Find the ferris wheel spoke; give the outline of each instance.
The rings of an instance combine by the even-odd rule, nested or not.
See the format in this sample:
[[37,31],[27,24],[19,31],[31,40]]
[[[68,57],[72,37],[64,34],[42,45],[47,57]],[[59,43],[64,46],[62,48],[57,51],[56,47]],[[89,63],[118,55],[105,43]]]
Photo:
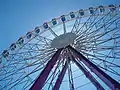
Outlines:
[[[97,38],[95,38],[92,40],[98,41],[100,40],[97,40],[97,39],[102,37],[108,33],[112,32],[113,31],[114,31],[115,28],[109,31],[102,32],[104,33],[99,35],[101,36],[97,37],[96,35]],[[86,37],[83,37],[85,38],[82,37],[82,38],[79,38],[76,40],[79,41],[79,40],[80,39],[80,41],[83,41],[82,39],[83,38],[83,39],[86,39]],[[95,37],[94,34],[92,37],[88,36],[88,38],[92,38]],[[115,39],[117,38],[113,38],[110,40]],[[88,40],[91,41],[92,39]],[[89,33],[88,32],[88,34],[89,34]],[[90,32],[90,34],[91,34],[91,33]],[[118,36],[118,38],[119,38],[119,37]],[[108,40],[107,39],[107,41],[108,41]],[[105,40],[105,42],[106,42],[106,41]],[[103,43],[104,43],[104,42],[103,41]]]
[[[75,63],[79,66],[80,69],[82,70],[82,71],[85,75],[91,82],[96,87],[96,89],[100,89],[100,90],[106,90],[101,86],[101,84],[96,80],[96,78],[93,77],[93,75],[85,68],[84,65],[82,65],[82,63],[79,62],[79,59],[78,62]],[[78,63],[79,62],[79,63]]]
[[[68,72],[69,82],[69,86],[70,90],[74,90],[75,88],[73,78],[73,74],[71,68],[71,62],[69,61],[70,64],[68,64]],[[68,60],[70,60],[70,57],[68,57]]]
[[[108,38],[114,37],[115,35],[113,35],[110,37],[106,35],[109,35],[109,33],[113,32],[114,31],[118,29],[114,28],[111,30],[110,31],[105,31],[105,32],[98,34],[95,35],[93,40],[95,40],[96,42],[99,42],[105,39],[102,37],[107,36]],[[93,38],[93,36],[91,36],[90,38]],[[117,36],[117,35],[116,35]],[[96,37],[96,38],[95,38]]]
[[44,68],[45,67],[41,67],[37,66],[33,71],[22,77],[22,75],[18,77],[18,79],[16,81],[12,82],[9,84],[7,85],[9,86],[13,84],[12,88],[11,86],[10,89],[14,88],[14,86],[15,86],[25,79],[25,78],[34,73]]
[[[3,89],[8,86],[9,87],[14,83],[11,82],[9,83],[8,81],[7,86],[5,85],[0,89]],[[22,74],[21,76],[23,76]],[[9,90],[10,90],[10,89],[9,88]]]
[[[88,43],[84,43],[84,45],[79,46],[81,47],[76,47],[80,49],[80,50],[87,51],[92,51],[98,53],[96,52],[107,51],[112,50],[113,54],[113,55],[118,52],[114,52],[116,51],[114,50],[119,51],[120,46],[112,45],[114,46],[109,46],[103,45],[99,46],[97,45],[91,44],[93,42],[89,42],[91,45],[90,45],[86,47],[85,45],[89,44]],[[119,60],[119,57],[115,57],[118,58]],[[112,57],[111,56],[111,58],[112,58]],[[114,56],[113,56],[113,57],[114,57]]]
[[112,36],[112,38],[115,33],[115,31],[119,31],[118,28],[114,27],[116,28],[113,28],[108,31],[109,30],[102,32],[104,33],[97,34],[93,37],[97,37],[95,39],[99,41],[99,39],[106,35],[108,35],[108,37],[110,37],[109,34],[113,32],[114,32]]
[[95,30],[92,32],[88,32],[87,34],[87,37],[85,37],[86,35],[82,34],[81,33],[81,37],[77,38],[77,41],[79,39],[86,38],[90,38],[88,39],[92,38],[90,39],[95,38],[96,39],[97,37],[97,39],[107,34],[108,33],[112,32],[113,31],[117,29],[115,28],[109,31],[104,31],[103,33],[97,34],[97,31],[100,31],[102,29],[102,25],[101,27],[96,30]]
[[[25,90],[26,85],[30,82],[27,80],[26,81],[25,86],[24,84],[21,90]],[[22,85],[22,82],[21,83]]]
[[[114,23],[114,21],[112,22],[107,26],[106,24],[107,27],[105,28],[107,29],[100,33],[93,32],[95,33],[91,32],[93,33],[89,32],[88,35],[91,37],[94,37],[99,38],[112,32],[114,32],[113,35],[115,32],[116,31],[118,30],[118,27],[116,27],[112,28],[112,24]],[[98,28],[101,29],[103,28]],[[111,27],[110,28],[110,26],[111,26]],[[108,29],[110,30],[107,30]],[[91,35],[92,36],[90,36],[90,35]]]
[[[50,74],[43,87],[43,89],[45,87],[45,89],[47,84],[50,84],[47,86],[48,87],[48,90],[51,88],[52,89],[53,88],[53,84],[55,83],[53,81],[56,78],[56,76],[58,76],[59,73],[60,73],[61,70],[60,70],[63,66],[62,64],[64,63],[64,57],[62,57],[58,59],[57,65],[55,66],[55,68],[53,68],[53,70],[51,71],[51,74]],[[62,65],[62,66],[61,65]],[[51,87],[50,87],[51,86]]]
[[[32,48],[37,45],[41,45],[48,46],[46,45],[50,46],[50,43],[52,40],[42,36],[38,36],[36,37],[32,40],[33,41],[28,42],[26,46],[25,47],[26,47],[29,46],[27,47],[32,47]],[[23,47],[23,48],[24,48],[24,47]]]
[[[38,51],[36,50],[40,51],[41,49],[41,51],[45,49],[51,49],[50,45],[46,44],[48,45],[44,44],[39,44],[39,43],[34,45],[30,44],[28,44],[30,45],[21,49],[30,51],[35,50]],[[41,48],[38,47],[42,46],[41,47]],[[52,49],[53,49],[53,48],[52,47]]]
[[59,89],[63,79],[66,71],[68,67],[68,62],[66,60],[65,64],[62,69],[58,76],[58,77],[53,88],[53,90],[58,90]]
[[[37,88],[41,89],[43,87],[44,84],[46,79],[47,79],[47,77],[49,74],[52,68],[55,64],[56,63],[60,53],[61,53],[62,50],[62,48],[57,50],[56,53],[53,56],[50,61],[49,60],[46,66],[43,71],[41,72],[40,76],[37,78],[37,81],[36,80],[32,87],[30,88],[31,90]],[[39,86],[39,84],[36,84],[36,83],[40,83],[41,82],[41,84],[40,84],[41,86]],[[40,82],[38,82],[38,80],[40,80]],[[44,75],[46,75],[45,77]],[[43,74],[46,73],[46,74]],[[51,63],[53,63],[51,64]],[[47,71],[46,70],[47,69]],[[43,80],[41,81],[41,80]],[[51,66],[52,65],[52,66]],[[49,67],[48,66],[49,66]],[[50,68],[51,67],[51,68]],[[48,73],[48,74],[47,73]],[[43,77],[44,77],[44,78]]]
[[52,77],[52,78],[49,84],[48,89],[49,90],[50,90],[50,87],[54,88],[53,87],[53,81],[55,77],[59,74],[60,70],[57,71],[58,68],[63,61],[59,62],[61,61],[59,60],[57,65],[52,73],[51,77],[48,77],[50,78],[46,81],[45,85],[46,84],[48,80]]
[[[17,74],[22,72],[22,70],[24,70],[30,66],[25,66],[27,67],[22,66],[22,68],[20,68],[17,72],[16,70],[11,72],[9,72],[5,74],[6,76],[5,77],[1,79],[0,81],[2,81],[2,79],[6,79],[4,78],[9,79],[9,77],[10,77]],[[40,63],[36,64],[36,65],[40,65],[38,64]],[[32,65],[31,64],[31,66],[32,66]],[[7,74],[8,74],[8,75],[7,76]]]
[[[108,63],[110,65],[114,65],[112,66],[116,67],[120,68],[120,65],[118,65],[114,63],[104,59],[96,56],[96,55],[88,53],[82,52],[84,54],[90,56],[97,59],[93,60],[94,61],[100,61]],[[102,55],[102,57],[103,57],[103,56]]]
[[20,56],[22,53],[24,55],[26,53],[31,53],[29,52],[33,53],[31,52],[36,53],[38,53],[42,51],[48,52],[51,51],[56,50],[53,48],[41,48],[33,49],[23,48],[23,51],[14,53],[9,55],[13,56],[11,55],[16,55]]
[[80,88],[81,88],[87,85],[91,84],[91,82],[90,81],[82,85],[75,88],[77,90]]
[[120,37],[120,36],[116,36],[118,37],[112,37],[102,41],[96,44],[98,45],[108,42],[115,39],[119,39]]
[[[96,78],[93,77],[93,76],[86,68],[78,59],[77,57],[76,59],[74,53],[71,57],[72,59],[76,64],[79,68],[85,75],[91,82],[96,88],[96,89],[100,90],[98,89],[102,90],[105,90],[101,85],[96,79]],[[71,52],[71,54],[72,54],[72,53]]]
[[[10,68],[10,66],[13,66],[15,64],[17,66],[17,64],[19,65],[25,65],[25,64],[29,66],[32,66],[33,63],[35,63],[37,61],[38,62],[40,63],[39,60],[42,59],[41,61],[44,61],[46,57],[46,58],[52,55],[51,53],[48,54],[46,56],[43,54],[44,56],[41,56],[40,54],[39,55],[37,55],[37,57],[35,56],[34,57],[30,57],[30,58],[24,58],[24,60],[22,58],[21,61],[19,61],[19,63],[16,62],[16,63],[13,62],[13,63],[10,64],[10,65],[8,65],[9,68]],[[36,61],[31,61],[36,58],[37,59]],[[41,57],[40,59],[37,58]],[[42,58],[42,57],[44,57],[44,58]],[[45,57],[44,56],[45,56]],[[18,60],[18,59],[17,60]],[[21,63],[20,62],[21,62]],[[7,66],[6,66],[7,67]],[[12,68],[12,67],[11,68]]]
[[[94,51],[94,52],[98,51],[96,52],[101,51],[108,50],[106,51],[110,50],[114,50],[112,51],[116,50],[119,51],[120,46],[119,46],[115,44],[114,43],[112,47],[110,44],[110,46],[103,44],[100,45],[96,44],[98,45],[94,44],[91,40],[91,42],[86,43],[85,41],[83,46],[82,44],[79,48],[79,49],[87,51]],[[88,44],[89,44],[91,45],[88,46],[84,46]],[[80,43],[82,43],[81,41]],[[92,42],[93,44],[91,44]],[[106,42],[106,44],[107,44],[107,43]]]
[[85,25],[83,28],[84,28],[83,32],[81,32],[79,33],[85,36],[86,35],[87,37],[87,33],[88,35],[91,30],[92,32],[92,28],[93,29],[95,25],[94,22],[98,22],[96,21],[98,17],[99,16],[92,16],[89,22],[91,23],[87,23],[87,21]]
[[[25,68],[31,67],[36,65],[39,65],[41,63],[42,64],[46,63],[43,61],[43,63],[39,62],[39,60],[37,60],[26,66],[23,65],[23,66],[21,66],[21,68],[17,71],[15,69],[14,71],[8,72],[4,74],[7,75],[6,77],[3,78],[1,80],[3,80],[4,78],[8,78],[13,75],[16,74],[18,71],[21,71],[24,70]],[[49,59],[50,56],[48,55],[45,58],[46,58],[46,60]],[[38,62],[37,64],[36,62]],[[10,74],[10,73],[12,73]],[[8,75],[7,75],[8,74]]]
[[108,69],[115,73],[115,75],[116,75],[120,76],[120,73],[119,73],[110,67],[108,65]]
[[56,51],[49,50],[51,51],[47,50],[49,51],[44,51],[41,53],[40,51],[38,54],[34,54],[34,56],[25,57],[22,59],[27,60],[34,59],[44,55],[48,55],[54,53]]
[[[50,44],[46,43],[48,44],[44,44],[36,43],[38,44],[31,43],[27,44],[29,45],[29,49],[27,46],[27,48],[25,47],[22,49],[34,50],[34,49],[38,49],[39,45],[40,46],[44,48],[48,48],[50,47]],[[47,45],[48,45],[49,46],[47,46]],[[46,47],[45,47],[45,46],[46,46]]]
[[50,32],[52,33],[54,37],[55,37],[59,36],[52,30],[53,29],[49,27]]
[[[87,23],[90,22],[91,22],[90,25],[92,25],[95,20],[97,20],[97,17],[99,17],[94,15],[97,13],[94,13],[98,10],[97,9],[93,11],[95,12],[91,14],[93,15],[90,15],[88,19],[87,19],[85,23],[84,21],[84,23],[77,31],[76,29],[76,34],[78,34],[81,30],[82,32],[82,28],[85,27],[86,28]],[[91,21],[92,19],[93,18],[94,18],[92,22]],[[83,30],[85,34],[86,31]]]
[[[77,28],[77,30],[75,32],[77,35],[79,32],[86,24],[91,18],[93,16],[89,16],[89,18],[85,21],[87,22],[83,22],[85,23],[79,28]],[[80,23],[80,22],[79,21],[79,23]]]
[[[84,22],[84,24],[79,29],[77,33],[79,36],[81,33],[85,33],[86,32],[86,30],[82,29],[83,27],[85,27],[87,24],[90,23],[90,25],[94,26],[94,24],[96,24],[96,22],[100,21],[100,20],[97,20],[97,17],[94,18],[94,20],[92,21],[92,17],[94,17],[94,16],[91,16],[86,20],[86,22]],[[93,21],[97,20],[96,22]],[[104,18],[104,16],[101,19]],[[89,30],[90,27],[87,30]],[[90,20],[90,21],[89,20]],[[91,21],[92,21],[92,22]],[[93,24],[93,25],[92,24]],[[82,30],[83,30],[83,31]],[[81,32],[80,32],[81,31]],[[80,32],[80,33],[79,33]]]
[[65,22],[63,22],[63,26],[64,34],[66,34],[66,27]]
[[[24,80],[19,83],[15,85],[14,85],[12,89],[16,89],[17,90],[19,84],[20,86],[24,83],[26,84],[22,86],[24,87],[28,82],[28,80]],[[9,90],[10,90],[10,89],[9,88]]]
[[[92,31],[92,32],[88,34],[88,35],[93,33],[94,32],[99,31],[99,29],[100,29],[104,27],[104,24],[95,30],[93,30],[93,31],[91,29],[93,28],[93,25],[94,27],[97,23],[101,22],[102,19],[106,19],[107,17],[108,16],[104,16],[102,17],[95,22],[94,21],[90,23],[93,23],[91,27],[90,25],[89,28],[87,30],[91,31],[90,30]],[[109,18],[108,22],[106,22],[106,25],[109,24],[110,20],[114,19],[115,15],[114,17]],[[84,34],[86,32],[86,30],[82,32],[77,35],[80,35],[82,33]],[[109,15],[110,11],[109,13],[106,15]],[[97,19],[97,18],[96,17],[96,19]],[[117,19],[116,18],[116,20],[117,20]],[[80,30],[79,29],[79,31],[80,31]],[[84,35],[84,36],[85,36],[86,35]]]
[[120,77],[120,73],[119,73],[108,66],[106,64],[106,68],[97,63],[94,62],[97,66],[106,71],[111,73]]
[[52,39],[42,36],[39,35],[38,38],[36,38],[38,41],[41,40],[45,41],[44,40],[48,41],[52,41]]
[[[33,40],[35,44],[39,43],[45,43],[47,40],[47,42],[51,42],[52,40],[52,39],[39,35],[36,37],[31,41],[29,41],[33,43]],[[37,43],[35,43],[35,42],[36,42]]]
[[[55,49],[38,49],[40,50],[35,51],[37,50],[30,51],[32,50],[29,50],[19,53],[14,54],[19,56],[13,60],[15,61],[18,61],[18,59],[20,63],[19,57],[23,62],[23,60],[27,60],[39,57],[40,56],[49,54],[55,52]],[[26,54],[26,58],[25,56]],[[29,55],[29,57],[27,56]],[[30,53],[31,54],[29,54],[29,53]],[[24,57],[23,58],[23,56],[24,56]],[[22,58],[21,59],[21,57],[22,57]]]
[[75,21],[73,26],[71,30],[71,32],[75,33],[75,31],[77,31],[81,22],[81,18],[83,17],[80,17],[79,12],[78,14]]
[[[109,32],[114,31],[118,29],[119,28],[115,26],[114,28],[113,25],[116,21],[117,19],[118,21],[120,17],[118,17],[118,18],[114,20],[114,18],[112,21],[108,20],[111,22],[105,23],[106,28],[105,29],[103,27],[104,27],[104,25],[101,27],[97,29],[101,29],[102,30],[102,29],[103,28],[104,30],[103,32],[103,35],[107,33],[111,33]],[[93,33],[92,32],[90,33],[89,34],[89,35]],[[102,35],[101,32],[100,34]],[[98,35],[99,35],[99,34],[98,33]]]
[[[95,41],[90,41],[90,39],[87,43],[86,41],[78,43],[78,44],[82,43],[84,43],[80,45],[79,49],[83,50],[84,48],[84,50],[93,51],[97,51],[110,50],[117,50],[118,51],[120,47],[119,45],[114,44],[114,43],[110,45],[106,43],[113,42],[115,38],[112,40],[113,39],[104,40],[106,41],[104,45],[104,43],[98,44],[99,43],[105,41],[103,40],[99,42],[99,41],[95,43],[93,42]],[[89,44],[89,46],[85,46],[88,45]],[[108,40],[109,40],[109,41],[108,42]],[[106,45],[105,46],[105,44],[106,44]]]
[[[52,73],[48,78],[44,85],[45,86],[47,84],[49,84],[48,90],[49,90],[49,88],[51,85],[52,84],[48,82],[50,78],[51,79],[52,78],[51,83],[53,81],[55,77],[59,74],[60,71],[57,71],[56,73],[56,69],[57,70],[59,66],[58,63],[55,69]],[[25,89],[30,86],[31,86],[31,83],[32,85],[35,81],[36,80],[33,81],[28,85],[23,89]],[[60,60],[57,62],[60,63]],[[52,77],[52,76],[53,76],[54,77]]]
[[[92,56],[93,56],[97,59],[95,60],[93,61],[91,61],[97,65],[97,66],[105,70],[106,71],[107,71],[114,74],[118,76],[120,76],[119,72],[118,74],[115,70],[112,69],[117,69],[118,70],[119,69],[120,71],[120,66],[111,62],[109,62],[106,60],[99,58],[96,56],[96,58],[93,54]],[[109,65],[113,65],[115,67],[112,68],[111,69]],[[97,61],[96,60],[98,60],[99,61],[103,61],[98,63],[97,62]],[[102,65],[100,64],[104,64],[104,66]]]
[[52,41],[52,40],[43,36],[38,35],[34,37],[28,41],[23,44],[18,50],[23,48],[24,47],[29,45],[27,44],[33,41],[35,41],[33,42],[37,44],[38,43],[43,43],[47,45],[48,45],[48,43]]
[[[111,89],[120,88],[119,86],[120,84],[117,81],[109,76],[110,76],[97,67],[95,64],[92,63],[91,61],[90,61],[79,52],[70,46],[68,48],[70,48],[72,52],[74,52],[79,59],[82,60],[82,62],[102,80],[108,87],[111,88]],[[108,79],[108,80],[105,80],[105,78]],[[103,77],[99,76],[102,75]],[[95,68],[92,68],[92,67],[95,67]],[[112,80],[114,81],[112,82]],[[100,74],[100,75],[97,74]],[[95,70],[95,69],[97,69]],[[104,77],[104,79],[103,78]],[[108,77],[110,77],[108,78]],[[108,82],[110,82],[108,83]],[[88,60],[88,61],[87,60]],[[87,65],[88,64],[88,65]],[[93,65],[93,66],[92,65]],[[98,72],[98,73],[97,73]],[[103,73],[104,73],[104,74]],[[110,79],[111,79],[111,80]],[[109,80],[110,80],[110,81]],[[114,84],[114,85],[113,84]],[[110,86],[109,86],[110,85]]]

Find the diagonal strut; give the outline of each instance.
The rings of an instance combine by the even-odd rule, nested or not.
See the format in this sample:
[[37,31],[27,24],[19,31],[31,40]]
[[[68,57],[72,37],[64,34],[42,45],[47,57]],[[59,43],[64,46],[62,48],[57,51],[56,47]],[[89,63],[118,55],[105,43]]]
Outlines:
[[52,90],[59,90],[61,84],[64,77],[66,71],[68,67],[68,63],[69,63],[67,60],[63,68],[62,69],[61,73],[59,74],[55,84]]
[[49,60],[44,69],[34,83],[30,89],[31,90],[41,90],[44,85],[45,82],[50,72],[57,61],[58,58],[63,48],[59,49],[58,49],[51,59],[50,62]]
[[87,67],[101,79],[107,86],[113,90],[120,90],[120,84],[115,80],[107,74],[104,72],[94,64],[85,57],[79,52],[72,47],[70,46],[67,47],[76,55],[77,58],[78,56],[79,60],[81,60]]
[[92,75],[88,70],[79,63],[71,53],[69,54],[71,54],[71,58],[79,68],[86,76],[92,83],[96,86],[97,90],[105,90],[100,84]]

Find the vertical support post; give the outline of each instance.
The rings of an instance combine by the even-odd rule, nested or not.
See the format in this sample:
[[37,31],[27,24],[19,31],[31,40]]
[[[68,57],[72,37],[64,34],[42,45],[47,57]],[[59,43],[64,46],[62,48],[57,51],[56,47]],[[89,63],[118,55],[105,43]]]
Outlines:
[[72,59],[79,68],[86,76],[92,83],[96,86],[97,90],[105,90],[100,84],[92,75],[88,70],[79,63],[77,62],[73,56],[72,54],[71,57]]
[[94,64],[85,57],[79,52],[70,46],[67,47],[81,60],[92,72],[93,72],[104,82],[107,86],[113,90],[120,90],[120,84],[115,80],[107,74],[104,72]]
[[57,61],[58,58],[62,50],[63,49],[58,49],[60,50],[57,50],[55,54],[53,56],[49,62],[48,60],[48,64],[47,62],[46,66],[39,76],[34,83],[30,89],[31,90],[41,90],[44,85],[45,82],[50,72]]
[[62,70],[58,76],[57,80],[52,90],[59,90],[61,84],[63,79],[68,66],[68,62],[67,60],[63,68],[62,69]]
[[63,24],[64,34],[66,34],[66,29],[65,22],[63,22]]

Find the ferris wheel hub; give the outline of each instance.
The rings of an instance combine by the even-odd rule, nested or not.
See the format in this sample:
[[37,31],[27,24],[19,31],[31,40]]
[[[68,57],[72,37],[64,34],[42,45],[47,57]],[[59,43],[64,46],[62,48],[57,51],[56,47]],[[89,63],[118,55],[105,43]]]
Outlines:
[[70,33],[63,34],[53,39],[52,44],[51,42],[51,47],[56,48],[63,48],[73,43],[76,37],[77,37],[76,34],[69,32]]

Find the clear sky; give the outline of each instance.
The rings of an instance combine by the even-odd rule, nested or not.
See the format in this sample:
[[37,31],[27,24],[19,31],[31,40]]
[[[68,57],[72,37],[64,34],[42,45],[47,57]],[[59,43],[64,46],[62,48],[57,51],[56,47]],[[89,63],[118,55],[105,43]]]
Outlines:
[[114,4],[120,4],[120,0],[0,0],[0,52],[1,52],[5,49],[9,47],[12,43],[17,41],[18,38],[25,35],[28,31],[33,30],[36,26],[41,25],[45,22],[48,21],[49,21],[53,18],[61,16],[61,15],[69,13],[71,11],[76,11],[82,8],[87,8],[93,6],[105,5]]

